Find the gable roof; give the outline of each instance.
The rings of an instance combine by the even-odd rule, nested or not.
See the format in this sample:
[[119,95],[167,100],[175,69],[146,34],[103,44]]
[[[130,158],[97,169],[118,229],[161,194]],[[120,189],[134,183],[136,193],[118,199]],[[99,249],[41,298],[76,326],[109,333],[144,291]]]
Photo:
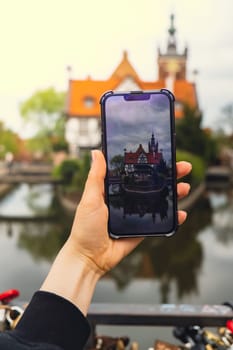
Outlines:
[[138,162],[139,157],[143,154],[146,158],[148,160],[144,163],[151,164],[158,164],[162,158],[162,153],[160,152],[154,153],[150,152],[146,152],[141,144],[140,144],[135,152],[129,151],[131,152],[125,152],[124,157],[124,163],[127,164],[137,164]]
[[[127,53],[125,50],[122,60],[111,76],[108,80],[92,80],[90,77],[85,80],[70,80],[67,99],[66,114],[70,117],[100,117],[100,106],[99,102],[101,97],[106,91],[115,90],[127,79],[130,78],[141,90],[156,90],[167,87],[165,80],[161,80],[149,82],[144,81],[140,79],[130,62],[129,62]],[[173,91],[177,102],[181,102],[183,104],[187,104],[193,108],[198,108],[198,103],[195,84],[184,80],[174,80]],[[183,116],[183,110],[178,108],[175,112],[176,119]]]
[[128,59],[128,55],[127,51],[124,51],[122,60],[111,76],[110,79],[116,79],[121,80],[127,78],[125,77],[130,77],[132,78],[136,81],[140,81],[140,79],[138,75],[132,65]]

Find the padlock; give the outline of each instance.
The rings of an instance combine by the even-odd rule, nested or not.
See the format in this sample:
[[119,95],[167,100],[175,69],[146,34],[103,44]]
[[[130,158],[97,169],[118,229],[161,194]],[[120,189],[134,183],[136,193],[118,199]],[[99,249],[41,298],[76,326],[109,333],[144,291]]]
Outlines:
[[231,346],[233,343],[233,334],[229,329],[224,327],[220,327],[218,330],[219,335],[223,338],[221,339],[227,339],[227,340]]
[[226,322],[226,326],[229,331],[231,331],[232,335],[233,333],[233,320],[229,320]]
[[9,324],[11,329],[14,329],[16,326],[20,318],[23,313],[23,309],[17,306],[11,306],[6,312],[6,319]]

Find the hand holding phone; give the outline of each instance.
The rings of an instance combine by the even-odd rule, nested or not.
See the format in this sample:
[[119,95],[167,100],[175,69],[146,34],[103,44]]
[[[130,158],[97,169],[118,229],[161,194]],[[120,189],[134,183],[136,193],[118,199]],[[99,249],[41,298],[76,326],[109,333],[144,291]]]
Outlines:
[[176,181],[175,136],[174,107],[174,97],[166,88],[158,91],[122,92],[107,92],[101,99],[102,135],[102,145],[107,165],[107,171],[105,185],[106,204],[109,210],[109,218],[108,227],[109,233],[113,238],[128,237],[170,235],[177,230],[177,204]]

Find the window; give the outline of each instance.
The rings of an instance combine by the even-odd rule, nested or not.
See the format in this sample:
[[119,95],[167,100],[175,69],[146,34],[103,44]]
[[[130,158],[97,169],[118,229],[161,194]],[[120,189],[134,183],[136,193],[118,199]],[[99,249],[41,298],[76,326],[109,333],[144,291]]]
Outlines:
[[88,133],[88,120],[83,118],[82,120],[80,117],[79,124],[79,134],[83,136],[87,135]]
[[86,96],[84,99],[84,103],[85,107],[90,108],[92,108],[94,105],[95,100],[94,99],[92,96]]
[[138,158],[138,163],[147,163],[147,156],[146,158],[145,154],[141,153]]

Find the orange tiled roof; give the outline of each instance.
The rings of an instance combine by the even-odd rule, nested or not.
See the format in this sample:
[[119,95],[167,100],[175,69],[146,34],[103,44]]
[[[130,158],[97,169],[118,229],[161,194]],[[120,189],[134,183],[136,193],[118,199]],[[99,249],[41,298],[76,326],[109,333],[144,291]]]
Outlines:
[[[68,101],[67,106],[67,111],[66,111],[69,116],[75,116],[84,117],[99,116],[100,114],[100,107],[99,102],[100,98],[105,91],[111,90],[115,88],[118,84],[118,80],[114,79],[103,81],[97,81],[89,79],[87,80],[71,80],[69,83]],[[86,98],[92,98],[93,103],[88,106],[84,103]]]
[[[68,116],[87,117],[100,117],[100,109],[99,100],[103,93],[110,90],[114,90],[129,76],[142,90],[153,90],[165,88],[165,81],[161,80],[153,82],[147,82],[140,80],[136,72],[130,63],[126,52],[125,52],[122,60],[109,79],[105,81],[101,81],[93,80],[89,78],[85,80],[71,80],[69,83],[68,99],[66,112]],[[196,93],[195,84],[189,82],[185,80],[176,80],[174,83],[174,87],[173,91],[177,101],[189,104],[191,107],[198,108],[198,103]],[[176,118],[179,118],[183,116],[182,109],[176,111]]]
[[111,76],[110,80],[111,79],[117,79],[121,80],[129,76],[135,80],[138,81],[140,81],[140,79],[138,75],[132,65],[128,59],[128,56],[127,51],[124,51],[123,54],[123,58],[122,60]]
[[176,80],[174,86],[174,94],[176,98],[176,100],[186,103],[191,107],[196,108],[198,107],[198,104],[196,92],[196,88],[194,83],[191,83],[185,80]]

